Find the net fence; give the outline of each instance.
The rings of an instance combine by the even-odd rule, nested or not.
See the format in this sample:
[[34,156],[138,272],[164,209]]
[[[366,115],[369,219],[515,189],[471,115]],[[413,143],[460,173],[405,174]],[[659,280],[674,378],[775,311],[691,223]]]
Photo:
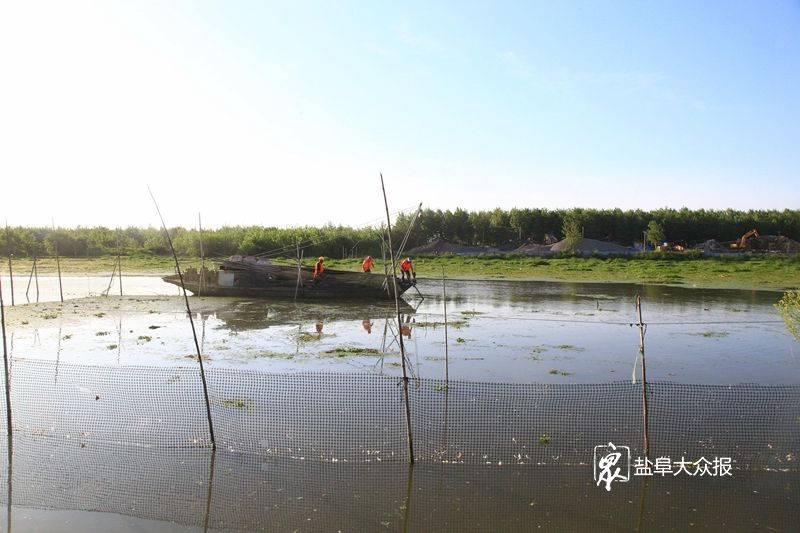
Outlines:
[[[584,465],[592,463],[594,447],[611,442],[630,447],[633,455],[643,456],[642,392],[641,383],[619,382],[592,384],[515,384],[417,379],[408,383],[415,460],[426,463],[556,465]],[[218,368],[205,370],[217,445],[228,451],[304,461],[362,463],[408,460],[408,444],[401,382],[395,377],[373,374],[283,373]],[[157,448],[210,447],[209,428],[199,371],[196,367],[134,367],[90,366],[15,358],[11,375],[14,435],[84,444],[130,445]],[[729,456],[738,469],[768,469],[797,471],[800,446],[800,385],[706,385],[648,382],[650,455],[691,458]],[[0,425],[5,440],[5,416]]]

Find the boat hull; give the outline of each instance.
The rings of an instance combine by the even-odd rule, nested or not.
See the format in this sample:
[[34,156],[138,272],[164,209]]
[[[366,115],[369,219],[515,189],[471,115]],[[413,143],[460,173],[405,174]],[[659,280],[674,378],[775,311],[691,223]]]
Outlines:
[[[327,270],[320,279],[313,279],[310,269],[298,269],[294,267],[270,265],[256,265],[234,262],[224,262],[219,270],[197,269],[189,268],[183,275],[183,286],[196,295],[211,296],[260,297],[317,299],[342,299],[391,300],[394,296],[391,284],[387,287],[386,277],[380,274]],[[416,284],[397,278],[397,291],[399,296]],[[181,287],[181,279],[177,274],[163,277],[164,281]]]

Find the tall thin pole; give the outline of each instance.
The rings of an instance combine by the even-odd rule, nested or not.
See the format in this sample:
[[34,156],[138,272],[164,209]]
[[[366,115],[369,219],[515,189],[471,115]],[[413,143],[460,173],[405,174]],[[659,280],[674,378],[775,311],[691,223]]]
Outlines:
[[119,286],[120,296],[123,296],[123,285],[121,267],[121,240],[118,233],[118,253],[117,262],[119,277]]
[[212,447],[215,451],[216,446],[208,394],[203,362],[194,324],[191,310],[188,298],[178,260],[170,235],[153,193],[148,186],[148,191],[155,205],[169,244],[174,260],[177,273],[179,277],[187,311],[193,335],[200,371],[202,384],[206,407],[210,437]]
[[645,459],[649,454],[649,439],[648,408],[647,389],[644,340],[645,334],[645,326],[642,320],[641,301],[640,294],[637,293],[636,303],[636,307],[638,319],[638,326],[640,334],[640,339],[639,352],[641,356],[642,401],[643,413],[644,449]]
[[403,380],[403,389],[407,430],[409,449],[409,460],[412,465],[414,463],[413,440],[411,421],[410,406],[408,388],[408,380],[406,362],[402,331],[402,320],[399,305],[396,271],[396,263],[392,249],[391,234],[391,222],[383,177],[381,172],[380,177],[387,218],[387,228],[389,255],[392,260],[392,284],[398,325],[399,337],[398,335],[401,354],[401,361]]
[[446,385],[449,386],[449,365],[448,342],[448,330],[447,307],[446,287],[444,266],[442,266],[442,278],[443,292],[444,314],[445,345],[445,377]]
[[204,250],[202,234],[202,226],[201,215],[202,214],[198,213],[199,242],[200,248],[201,262],[200,277],[198,286],[201,294],[205,288],[205,273],[204,254]]
[[11,303],[12,307],[15,305],[13,280],[12,257],[13,255],[9,229],[7,219],[5,224],[6,234],[6,240],[8,257],[9,277],[10,281]]
[[58,238],[55,227],[53,218],[51,219],[53,232],[54,236],[54,249],[57,268],[59,283],[60,299],[62,303],[64,302],[62,281],[58,248]]
[[12,415],[11,406],[10,383],[10,376],[8,352],[6,338],[5,316],[2,292],[2,282],[0,278],[0,323],[2,327],[3,354],[5,387],[6,410],[7,418],[7,429],[9,456],[9,462],[11,459],[12,433]]

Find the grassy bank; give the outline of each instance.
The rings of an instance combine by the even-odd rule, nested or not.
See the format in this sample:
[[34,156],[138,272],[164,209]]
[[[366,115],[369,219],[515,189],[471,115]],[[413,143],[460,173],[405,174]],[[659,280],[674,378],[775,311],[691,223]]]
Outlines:
[[[692,257],[675,254],[664,255],[652,253],[636,256],[614,257],[567,257],[547,258],[520,256],[487,256],[469,257],[455,256],[415,257],[415,267],[419,277],[441,278],[443,268],[448,278],[479,279],[502,279],[673,284],[702,287],[771,289],[780,290],[800,287],[800,257],[766,256]],[[174,272],[174,263],[170,257],[122,257],[123,275],[163,275]],[[99,274],[108,275],[113,270],[116,256],[84,259],[64,258],[60,260],[62,273],[69,275]],[[346,270],[360,270],[360,259],[329,260],[325,263],[330,267]],[[39,275],[48,275],[57,272],[54,258],[42,258],[37,264]],[[26,259],[15,259],[13,265],[15,276],[29,276],[32,262]],[[181,268],[200,265],[199,258],[181,258]],[[7,262],[1,261],[2,271],[7,272]],[[304,264],[311,265],[313,261],[307,260]]]

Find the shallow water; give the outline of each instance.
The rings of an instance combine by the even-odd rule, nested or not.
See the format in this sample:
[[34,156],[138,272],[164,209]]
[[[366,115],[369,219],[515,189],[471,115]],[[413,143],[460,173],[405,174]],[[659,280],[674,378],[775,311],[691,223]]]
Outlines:
[[[791,530],[800,520],[798,389],[800,368],[798,344],[790,338],[773,306],[781,293],[611,284],[447,281],[449,387],[425,379],[411,390],[417,465],[407,465],[401,394],[396,314],[393,303],[325,303],[190,297],[195,326],[206,361],[219,449],[211,453],[196,369],[196,353],[184,302],[175,288],[154,277],[124,278],[125,297],[96,295],[108,285],[78,277],[65,285],[73,299],[7,308],[16,426],[11,474],[0,468],[0,528],[16,531],[374,531],[686,530],[697,527],[713,531]],[[609,493],[593,480],[592,447],[612,440],[641,456],[640,388],[631,384],[640,343],[634,307],[637,291],[642,295],[648,378],[651,382],[651,452],[674,460],[731,455],[738,461],[731,477],[654,476],[616,483]],[[445,328],[441,281],[419,280],[423,296],[409,293],[401,310],[409,335],[403,337],[415,377],[443,378],[445,370]],[[741,382],[765,385],[728,387]],[[0,452],[7,452],[2,430]]]
[[[445,348],[444,306],[440,281],[420,281],[423,297],[408,292],[401,313],[408,329],[403,340],[415,377],[444,378],[446,353],[450,379],[499,382],[593,383],[631,379],[637,362],[639,339],[635,303],[637,291],[642,295],[643,320],[647,324],[645,344],[648,379],[693,383],[724,384],[734,383],[791,384],[800,382],[800,347],[788,334],[774,307],[781,293],[766,291],[695,289],[625,284],[588,284],[537,282],[491,282],[447,281],[447,344]],[[210,366],[248,368],[281,372],[310,371],[400,373],[396,315],[393,304],[349,302],[328,303],[193,297],[194,323],[203,352]],[[181,365],[191,363],[196,353],[184,302],[173,287],[155,278],[125,278],[125,286],[133,293],[138,287],[144,295],[73,300],[10,309],[12,352],[18,358],[49,359],[86,364],[137,365]]]

